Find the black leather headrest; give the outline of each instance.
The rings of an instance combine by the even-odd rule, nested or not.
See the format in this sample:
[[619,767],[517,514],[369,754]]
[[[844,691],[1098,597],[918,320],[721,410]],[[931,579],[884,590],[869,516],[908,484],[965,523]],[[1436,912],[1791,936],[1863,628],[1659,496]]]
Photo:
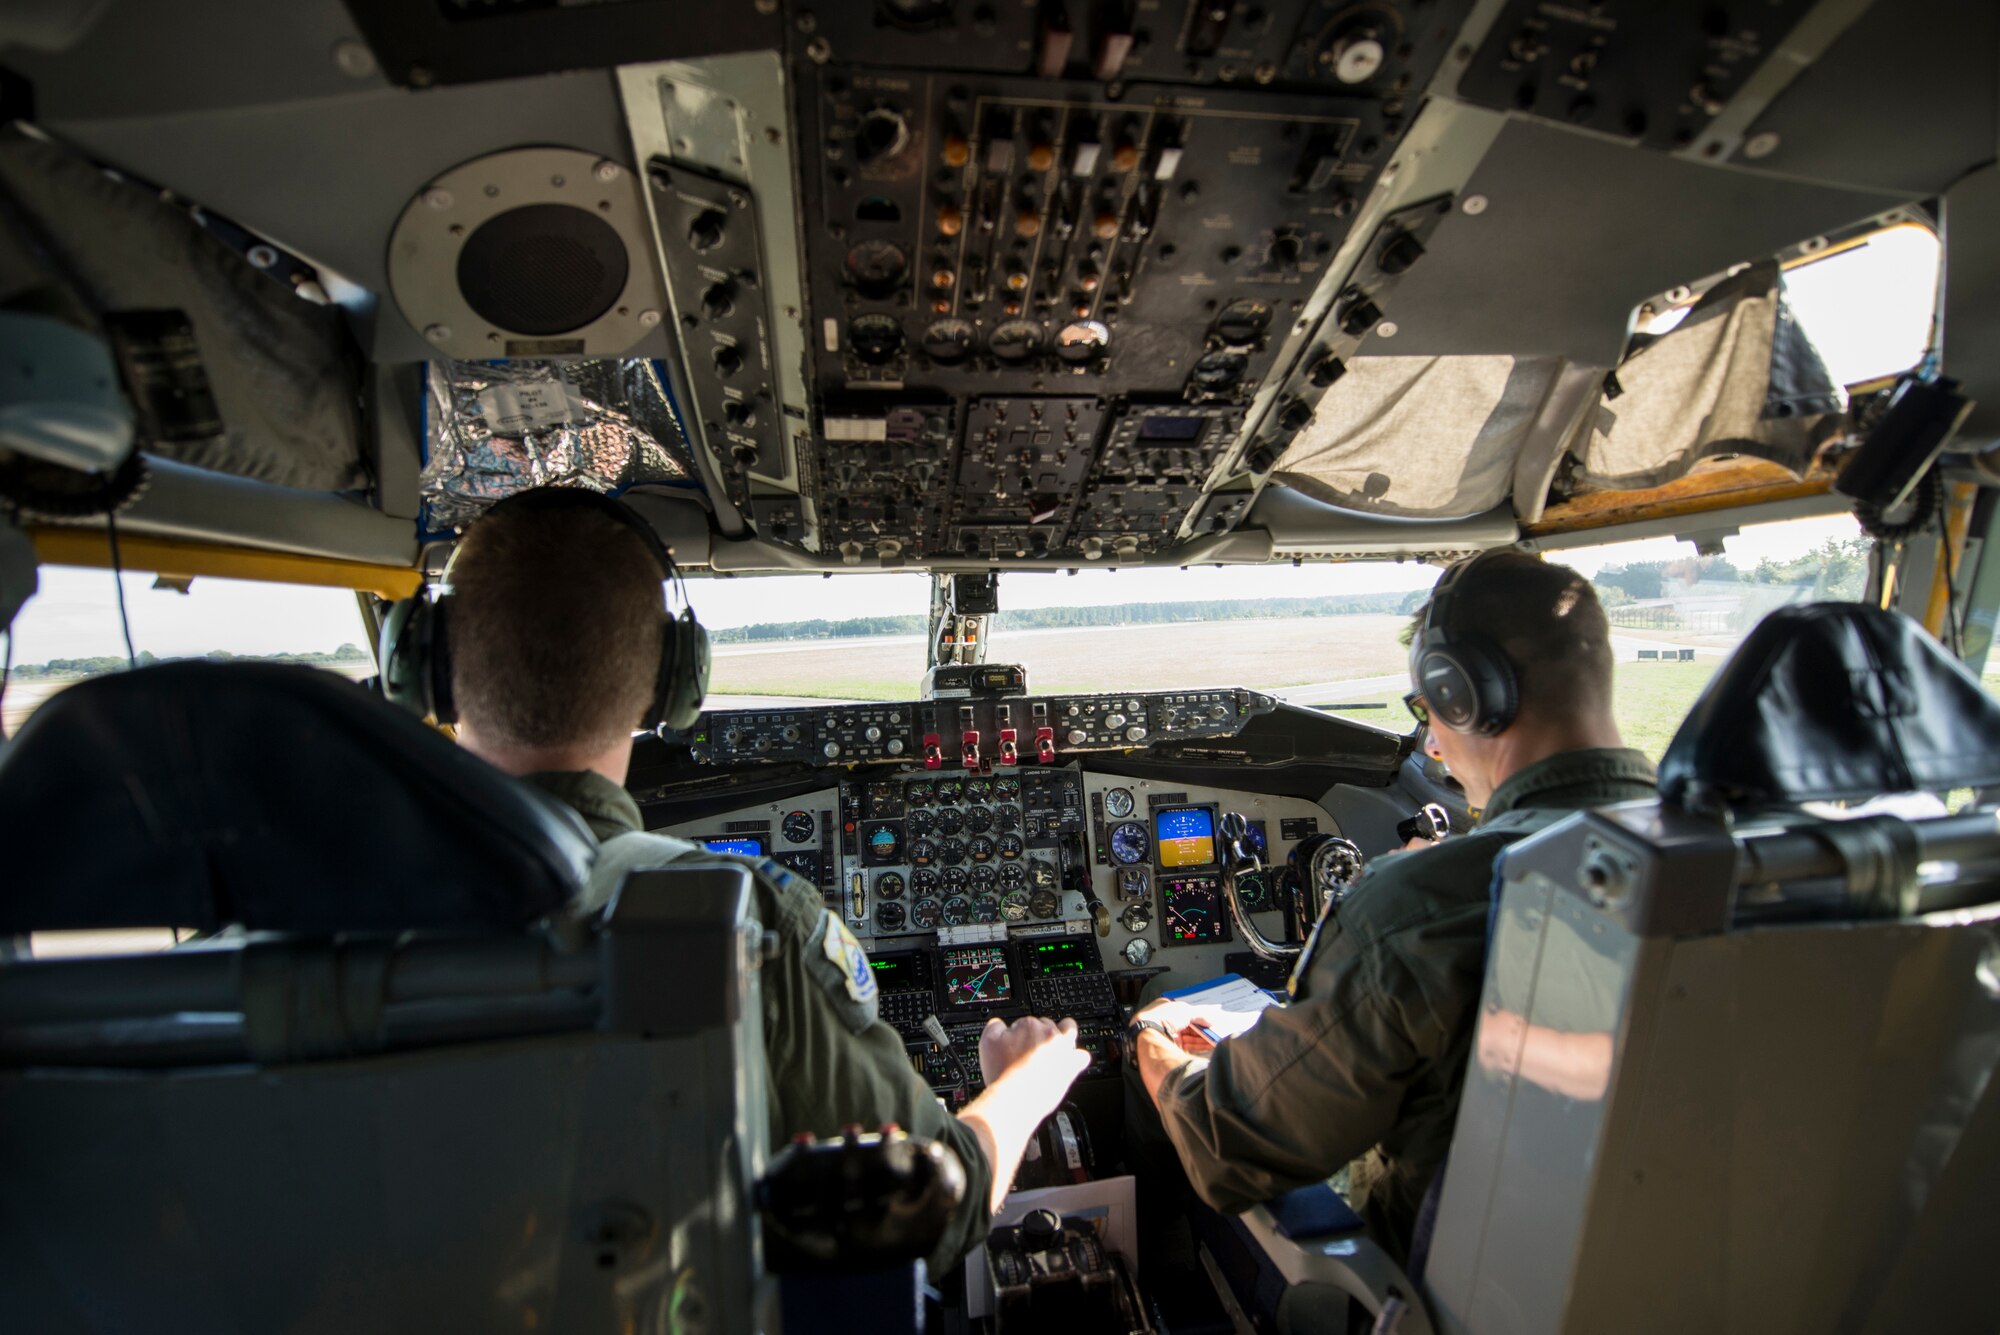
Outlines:
[[1705,688],[1665,753],[1659,768],[1662,797],[1687,807],[1768,806],[1814,800],[1848,800],[1893,793],[2000,784],[2000,706],[1975,677],[1910,619],[1857,603],[1820,603],[1780,607],[1756,626]]
[[186,662],[149,667],[78,683],[43,704],[0,759],[0,933],[127,926],[244,927],[305,933],[518,927],[563,906],[587,877],[596,842],[570,809],[495,769],[415,719],[333,673],[290,664]]

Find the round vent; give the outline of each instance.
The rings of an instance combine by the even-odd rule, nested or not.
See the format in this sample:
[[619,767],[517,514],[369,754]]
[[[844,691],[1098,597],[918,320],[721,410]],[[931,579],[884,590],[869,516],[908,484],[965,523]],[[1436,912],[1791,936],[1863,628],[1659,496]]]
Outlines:
[[561,204],[536,204],[510,210],[485,222],[467,239],[457,264],[457,284],[466,302],[481,318],[503,329],[534,336],[549,336],[581,329],[611,309],[625,286],[629,265],[623,241],[610,225],[582,209]]
[[546,357],[607,357],[623,355],[661,323],[666,300],[649,261],[650,230],[638,181],[624,165],[571,148],[511,149],[462,164],[433,179],[410,199],[389,241],[389,285],[405,317],[431,354],[469,360]]

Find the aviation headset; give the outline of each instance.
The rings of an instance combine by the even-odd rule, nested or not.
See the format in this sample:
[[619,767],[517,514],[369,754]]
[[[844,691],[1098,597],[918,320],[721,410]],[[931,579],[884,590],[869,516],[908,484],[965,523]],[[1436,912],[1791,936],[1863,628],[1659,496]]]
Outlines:
[[1413,680],[1435,720],[1458,733],[1491,736],[1504,731],[1516,717],[1519,701],[1517,669],[1491,638],[1470,629],[1453,629],[1453,611],[1466,573],[1484,559],[1484,554],[1452,566],[1438,583],[1429,602],[1422,627],[1411,643],[1410,663]]
[[[614,519],[638,537],[667,580],[679,587],[683,611],[664,619],[658,676],[642,727],[686,730],[698,718],[710,675],[711,655],[708,634],[695,617],[679,570],[652,527],[622,501],[584,488],[531,488],[497,503],[486,514],[504,510],[551,510],[594,511]],[[442,724],[457,720],[451,685],[449,565],[445,591],[433,598],[423,593],[394,603],[384,619],[380,635],[379,669],[384,697]]]

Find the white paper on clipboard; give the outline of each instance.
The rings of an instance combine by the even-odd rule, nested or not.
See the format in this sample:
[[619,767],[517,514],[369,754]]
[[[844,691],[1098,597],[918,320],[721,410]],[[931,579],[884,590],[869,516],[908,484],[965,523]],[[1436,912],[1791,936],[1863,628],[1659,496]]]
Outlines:
[[[1108,1248],[1122,1254],[1135,1274],[1138,1263],[1134,1179],[1128,1175],[1100,1180],[1010,1193],[992,1219],[991,1228],[1016,1223],[1033,1209],[1048,1208],[1062,1215],[1102,1220],[1101,1234]],[[986,1248],[982,1242],[966,1259],[967,1318],[978,1319],[992,1314],[994,1299],[986,1258]]]
[[1239,975],[1231,973],[1187,988],[1163,993],[1164,997],[1181,1001],[1201,1011],[1210,1021],[1210,1028],[1219,1038],[1234,1037],[1251,1029],[1265,1010],[1281,1004],[1275,996]]

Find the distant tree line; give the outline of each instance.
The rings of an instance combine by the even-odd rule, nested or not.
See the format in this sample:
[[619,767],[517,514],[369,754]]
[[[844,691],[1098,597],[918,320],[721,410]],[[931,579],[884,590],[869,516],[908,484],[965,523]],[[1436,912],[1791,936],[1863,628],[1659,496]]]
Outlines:
[[1675,589],[1684,589],[1698,582],[1768,586],[1810,587],[1815,600],[1854,600],[1863,595],[1872,540],[1859,537],[1848,539],[1828,539],[1818,548],[1783,563],[1766,557],[1747,572],[1724,557],[1689,557],[1671,561],[1637,562],[1603,567],[1592,580],[1607,607],[1666,597]]
[[[1389,593],[1310,597],[1141,603],[1116,605],[1005,610],[988,620],[991,631],[1065,628],[1110,627],[1216,621],[1396,613],[1404,611],[1410,595]],[[759,623],[711,632],[718,643],[734,643],[870,637],[882,635],[924,635],[929,627],[926,615],[903,615]]]
[[[136,656],[137,665],[144,666],[163,661],[240,661],[296,663],[323,666],[369,661],[369,653],[353,643],[345,643],[333,652],[289,653],[261,655],[235,654],[219,649],[200,655],[180,655],[161,658],[149,651],[141,651]],[[43,663],[14,665],[10,675],[17,680],[60,680],[96,676],[128,668],[128,659],[122,655],[50,659]]]

